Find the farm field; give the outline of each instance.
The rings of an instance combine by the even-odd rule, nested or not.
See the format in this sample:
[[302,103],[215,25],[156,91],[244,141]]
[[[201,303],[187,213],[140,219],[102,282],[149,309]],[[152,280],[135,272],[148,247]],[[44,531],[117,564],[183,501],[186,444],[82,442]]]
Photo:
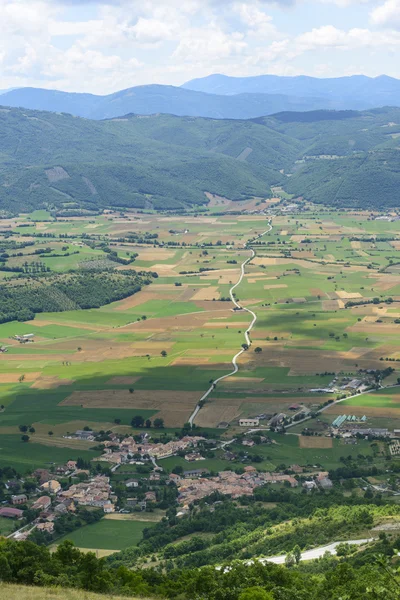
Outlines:
[[[231,359],[239,350],[251,318],[248,313],[233,310],[228,291],[239,278],[241,263],[251,254],[243,245],[267,229],[266,214],[212,214],[217,205],[206,214],[179,216],[132,213],[40,221],[42,213],[2,222],[8,241],[32,240],[34,245],[21,248],[22,256],[10,256],[6,266],[17,266],[31,260],[29,253],[49,247],[56,258],[40,253],[40,260],[54,273],[65,274],[111,264],[116,273],[130,269],[158,274],[141,291],[97,308],[36,313],[33,319],[0,323],[0,344],[8,351],[0,354],[0,464],[11,464],[22,471],[46,464],[51,447],[51,460],[57,463],[79,456],[86,458],[96,455],[91,443],[63,437],[85,427],[126,432],[134,415],[153,420],[160,417],[169,431],[179,430],[187,421],[211,382],[232,370]],[[290,215],[277,211],[272,220],[273,229],[253,244],[257,254],[246,267],[245,277],[235,291],[238,300],[258,316],[252,335],[253,346],[239,357],[239,373],[220,381],[193,422],[211,433],[223,422],[231,428],[218,430],[223,436],[236,427],[239,417],[287,411],[294,403],[311,410],[333,396],[322,391],[332,382],[333,373],[354,377],[361,370],[396,368],[400,359],[400,276],[396,265],[400,263],[400,233],[396,223],[374,220],[367,212],[342,213],[309,206],[309,211]],[[366,396],[327,409],[324,418],[333,418],[337,411],[361,411],[370,419],[400,419],[400,404],[394,395],[386,394],[378,403]],[[112,262],[104,248],[104,239],[120,261],[136,256],[130,264]],[[33,426],[28,444],[21,441],[20,425]],[[34,343],[20,344],[13,336],[33,333]],[[396,372],[386,381],[396,384]],[[301,448],[306,453],[316,449]]]
[[78,547],[83,549],[100,550],[111,550],[118,551],[131,546],[135,546],[142,538],[142,534],[143,530],[152,526],[152,522],[148,521],[123,520],[111,519],[103,519],[94,524],[84,526],[77,530],[66,535],[57,542],[60,543],[65,540],[70,540]]

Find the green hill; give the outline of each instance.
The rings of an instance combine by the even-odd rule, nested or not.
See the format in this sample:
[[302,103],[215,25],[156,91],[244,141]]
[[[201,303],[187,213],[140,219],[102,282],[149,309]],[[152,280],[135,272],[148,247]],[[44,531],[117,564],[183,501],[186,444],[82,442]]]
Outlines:
[[[0,113],[0,130],[2,134],[2,146],[0,154],[0,202],[3,210],[24,211],[45,207],[69,209],[82,208],[92,210],[108,206],[171,209],[206,203],[205,191],[235,200],[258,196],[269,197],[271,185],[283,182],[279,170],[282,160],[287,164],[295,157],[299,148],[283,134],[250,122],[195,120],[162,115],[145,118],[130,116],[120,119],[98,122],[66,115],[16,109],[3,109]],[[253,139],[255,148],[249,160],[237,159]]]
[[281,185],[290,193],[320,203],[365,208],[385,208],[399,205],[398,185],[399,181],[398,167],[400,126],[400,108],[387,108],[361,112],[351,111],[314,111],[307,113],[279,113],[274,116],[245,121],[159,115],[143,116],[133,115],[102,121],[95,121],[64,114],[4,108],[0,110],[0,129],[2,140],[0,155],[0,205],[3,213],[28,211],[44,208],[66,215],[101,210],[106,207],[178,210],[207,203],[205,191],[234,200],[271,196],[271,186]]

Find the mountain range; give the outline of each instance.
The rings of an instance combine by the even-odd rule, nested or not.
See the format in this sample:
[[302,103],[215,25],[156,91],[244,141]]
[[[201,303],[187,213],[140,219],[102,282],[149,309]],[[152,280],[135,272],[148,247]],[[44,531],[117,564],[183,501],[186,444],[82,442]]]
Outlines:
[[400,108],[386,108],[363,111],[334,111],[286,112],[249,120],[224,120],[166,115],[128,115],[100,121],[78,118],[67,114],[3,107],[0,111],[0,128],[2,139],[0,158],[0,207],[3,213],[10,214],[44,207],[66,215],[99,210],[108,207],[174,210],[207,203],[206,192],[235,200],[257,197],[266,198],[272,195],[271,187],[278,185],[295,196],[302,196],[312,201],[341,207],[386,208],[399,206],[400,173],[399,167]]
[[166,113],[181,116],[196,116],[217,119],[250,119],[285,111],[307,111],[320,109],[343,110],[363,110],[381,106],[400,106],[400,81],[386,76],[371,78],[364,76],[356,76],[331,79],[320,79],[302,76],[296,77],[284,77],[269,75],[255,77],[237,78],[220,75],[211,75],[205,78],[192,80],[179,87],[160,85],[148,85],[132,87],[106,96],[83,93],[74,93],[36,88],[19,88],[0,92],[0,103],[4,106],[18,107],[44,111],[61,112],[96,120],[109,119],[131,113],[147,115],[161,113]]

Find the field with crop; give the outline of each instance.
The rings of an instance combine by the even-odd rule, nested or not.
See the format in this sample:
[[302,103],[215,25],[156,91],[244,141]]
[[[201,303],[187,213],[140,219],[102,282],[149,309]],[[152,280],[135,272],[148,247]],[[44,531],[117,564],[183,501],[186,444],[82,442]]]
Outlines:
[[[22,256],[10,256],[6,264],[30,262],[29,254],[40,250],[40,259],[55,273],[80,272],[97,261],[110,261],[115,272],[142,269],[159,275],[138,293],[97,308],[36,313],[35,319],[0,323],[0,344],[8,351],[0,354],[0,463],[18,465],[21,470],[48,463],[50,446],[52,462],[95,455],[90,443],[68,440],[64,437],[86,426],[125,432],[133,416],[141,415],[146,419],[162,418],[169,429],[181,429],[210,383],[231,370],[231,359],[240,348],[251,317],[245,311],[234,311],[228,290],[239,279],[240,265],[251,253],[243,245],[267,229],[266,214],[222,214],[219,202],[206,214],[179,216],[119,212],[99,216],[39,221],[43,213],[2,221],[4,244],[31,240],[33,245],[21,248]],[[245,277],[234,292],[241,303],[255,312],[258,319],[251,335],[253,346],[240,356],[238,373],[219,382],[196,417],[195,425],[212,430],[227,422],[234,431],[239,417],[288,411],[293,402],[311,410],[335,395],[322,392],[336,375],[355,377],[360,370],[396,368],[400,357],[400,277],[395,266],[400,263],[400,234],[396,223],[372,219],[369,212],[342,213],[309,206],[308,211],[291,215],[276,211],[270,232],[252,244],[257,254],[246,267]],[[377,401],[374,395],[359,397],[327,410],[325,417],[349,410],[365,414],[370,420],[400,418],[400,402],[390,392]],[[28,444],[21,441],[20,425],[33,426]],[[14,335],[34,334],[32,343],[20,344]],[[111,262],[102,241],[106,235],[108,248],[121,262]],[[13,286],[25,281],[11,275]],[[386,383],[396,383],[396,371]],[[264,210],[270,205],[262,202],[258,210]],[[10,274],[0,270],[0,276],[10,278]]]
[[85,526],[65,536],[58,543],[68,539],[74,542],[76,546],[83,549],[100,550],[113,550],[117,551],[131,546],[135,546],[142,538],[142,533],[144,529],[151,527],[153,523],[149,521],[144,521],[108,519],[103,519],[96,523]]

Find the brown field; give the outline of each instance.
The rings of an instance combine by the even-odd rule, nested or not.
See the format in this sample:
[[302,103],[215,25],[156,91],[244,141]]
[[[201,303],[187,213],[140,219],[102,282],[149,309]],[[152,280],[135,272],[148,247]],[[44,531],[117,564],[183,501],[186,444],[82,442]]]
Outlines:
[[192,296],[192,300],[196,301],[197,300],[203,301],[204,300],[212,300],[214,299],[219,300],[220,296],[220,294],[217,286],[207,286],[196,291],[194,295]]
[[324,300],[322,304],[324,310],[329,311],[334,311],[345,308],[345,303],[341,300]]
[[118,306],[114,306],[116,311],[121,311],[128,310],[137,306],[143,304],[148,301],[162,298],[162,293],[152,292],[145,290],[133,295],[126,298],[120,302]]
[[81,406],[91,408],[103,408],[107,407],[122,408],[131,408],[158,411],[157,416],[163,418],[166,426],[181,426],[187,421],[191,413],[195,407],[201,394],[198,392],[191,392],[167,390],[137,390],[132,394],[127,390],[94,390],[92,391],[74,392],[60,403],[60,405],[77,406]]
[[288,287],[287,284],[268,284],[263,286],[265,290],[274,289],[282,288],[286,288]]
[[0,383],[17,383],[22,375],[24,375],[24,382],[32,382],[36,380],[41,374],[41,372],[32,372],[24,374],[23,371],[19,373],[0,373]]
[[229,423],[240,416],[241,413],[239,405],[223,405],[218,401],[216,401],[205,405],[200,411],[196,417],[195,420],[196,425],[204,427],[215,427],[222,421]]
[[299,436],[299,444],[300,448],[333,448],[333,442],[332,438],[325,437],[311,436]]
[[321,298],[326,297],[326,293],[322,290],[319,288],[311,288],[310,290],[310,294],[313,296],[320,296]]
[[342,290],[340,291],[336,291],[335,293],[338,298],[343,299],[350,299],[361,298],[362,296],[360,293],[356,292],[347,292]]

